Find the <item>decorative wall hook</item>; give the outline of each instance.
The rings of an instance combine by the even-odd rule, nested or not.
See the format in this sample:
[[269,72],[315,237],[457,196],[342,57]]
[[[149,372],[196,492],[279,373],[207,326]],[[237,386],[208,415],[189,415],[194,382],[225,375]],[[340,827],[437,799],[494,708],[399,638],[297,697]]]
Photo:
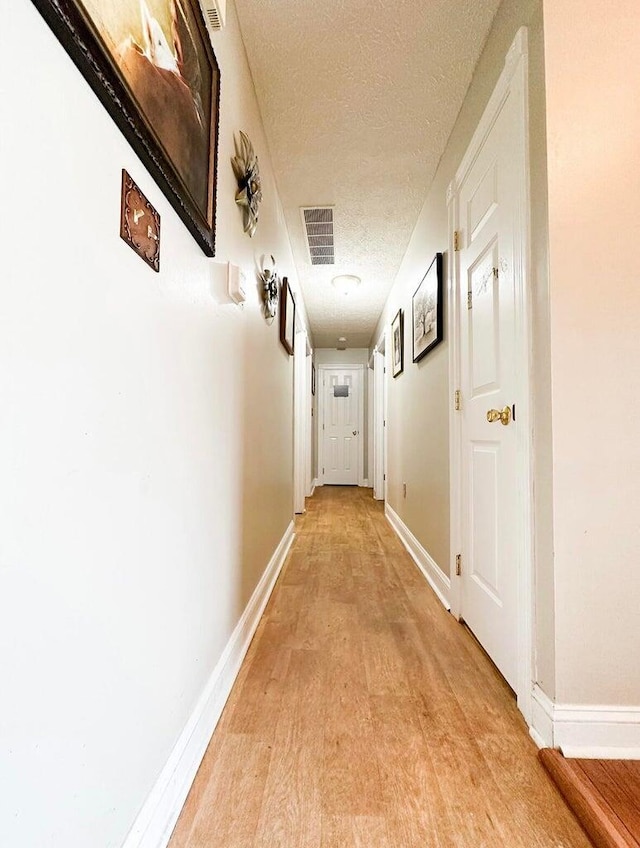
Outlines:
[[239,130],[239,140],[234,138],[236,154],[231,160],[234,173],[238,183],[238,190],[235,197],[236,203],[243,208],[244,216],[244,230],[252,238],[256,229],[259,211],[259,205],[262,199],[261,185],[258,160],[250,140],[243,132]]

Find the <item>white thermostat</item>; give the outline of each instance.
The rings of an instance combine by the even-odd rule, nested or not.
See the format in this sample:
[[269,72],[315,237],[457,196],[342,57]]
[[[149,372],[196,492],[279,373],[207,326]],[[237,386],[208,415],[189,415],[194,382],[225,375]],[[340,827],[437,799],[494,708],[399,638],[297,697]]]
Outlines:
[[239,266],[229,262],[227,265],[227,281],[228,295],[234,302],[239,304],[245,302],[246,298],[246,278]]

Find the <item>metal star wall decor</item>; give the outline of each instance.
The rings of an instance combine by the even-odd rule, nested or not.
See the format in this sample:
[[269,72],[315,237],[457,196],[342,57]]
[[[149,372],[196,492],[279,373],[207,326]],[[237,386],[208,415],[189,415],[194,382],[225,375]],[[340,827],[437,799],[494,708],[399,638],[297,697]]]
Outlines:
[[258,160],[250,140],[241,130],[239,134],[240,139],[234,138],[236,154],[231,160],[234,173],[238,183],[238,190],[236,194],[236,203],[243,208],[244,216],[244,230],[252,238],[256,229],[259,211],[259,205],[262,199],[261,185]]

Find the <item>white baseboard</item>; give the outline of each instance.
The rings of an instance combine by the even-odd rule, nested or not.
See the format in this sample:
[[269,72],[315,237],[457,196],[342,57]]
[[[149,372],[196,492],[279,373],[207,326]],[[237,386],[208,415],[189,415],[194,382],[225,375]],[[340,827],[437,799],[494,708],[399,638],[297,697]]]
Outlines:
[[539,748],[548,747],[554,747],[553,742],[553,714],[554,704],[539,686],[535,685],[532,692],[532,709],[530,734]]
[[313,496],[316,486],[318,485],[317,478],[314,478],[312,481],[310,491],[308,497],[309,497]]
[[360,487],[369,488],[369,482],[368,478],[363,478],[361,482],[359,484]]
[[450,591],[450,580],[393,509],[385,502],[385,516],[409,553],[446,609],[450,609],[449,595]]
[[294,525],[292,521],[282,538],[210,677],[208,682],[156,783],[141,810],[124,843],[122,848],[166,848],[206,749],[217,724],[286,557],[294,537]]
[[633,707],[554,704],[539,687],[535,686],[533,692],[533,716],[531,734],[539,747],[558,747],[566,757],[609,759],[640,759],[640,707]]

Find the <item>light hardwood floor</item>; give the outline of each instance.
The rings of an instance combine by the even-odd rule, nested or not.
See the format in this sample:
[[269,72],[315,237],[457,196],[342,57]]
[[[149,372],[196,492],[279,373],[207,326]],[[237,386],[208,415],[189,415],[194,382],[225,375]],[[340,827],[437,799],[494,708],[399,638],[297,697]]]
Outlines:
[[176,827],[169,848],[475,848],[499,846],[518,848],[587,848],[590,843],[545,774],[508,687],[468,633],[443,608],[385,520],[382,505],[371,500],[371,490],[325,486],[307,501],[307,513],[296,522],[296,539]]

